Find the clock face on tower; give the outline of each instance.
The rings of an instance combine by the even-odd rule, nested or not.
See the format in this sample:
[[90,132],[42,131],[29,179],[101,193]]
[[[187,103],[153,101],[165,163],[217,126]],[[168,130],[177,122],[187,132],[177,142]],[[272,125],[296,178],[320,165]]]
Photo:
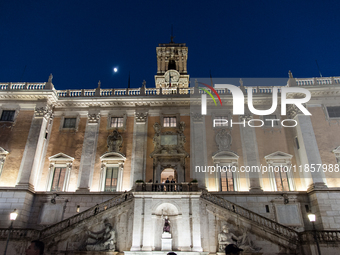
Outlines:
[[164,78],[165,76],[165,82],[178,82],[179,80],[180,75],[178,71],[174,70],[169,70],[165,73]]

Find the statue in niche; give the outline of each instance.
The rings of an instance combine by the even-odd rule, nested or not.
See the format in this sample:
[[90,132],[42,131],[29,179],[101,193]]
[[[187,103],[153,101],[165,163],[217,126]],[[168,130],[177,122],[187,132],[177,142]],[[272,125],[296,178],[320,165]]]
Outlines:
[[239,239],[240,238],[236,237],[233,233],[230,233],[228,228],[227,225],[223,225],[222,227],[222,231],[218,234],[218,237],[219,251],[224,252],[226,246],[230,244],[237,244],[237,243]]
[[216,135],[215,140],[218,145],[219,151],[226,151],[230,150],[230,147],[232,143],[232,138],[228,131],[226,129],[222,129],[218,131]]
[[100,231],[97,232],[87,231],[87,235],[86,250],[89,251],[102,251],[109,250],[114,251],[116,242],[115,235],[115,230],[114,230],[112,225],[106,220],[104,222],[104,229]]
[[163,229],[163,233],[166,232],[170,233],[170,219],[169,221],[168,216],[165,216],[165,221]]
[[108,136],[107,141],[108,152],[119,152],[122,146],[123,139],[119,132],[116,130],[114,130],[113,133]]

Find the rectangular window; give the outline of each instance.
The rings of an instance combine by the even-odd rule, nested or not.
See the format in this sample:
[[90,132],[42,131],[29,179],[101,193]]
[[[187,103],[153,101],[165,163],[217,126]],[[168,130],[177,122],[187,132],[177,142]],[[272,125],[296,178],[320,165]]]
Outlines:
[[235,191],[234,184],[234,177],[232,172],[228,170],[231,170],[228,168],[229,169],[225,172],[221,172],[221,181],[222,191]]
[[227,117],[217,116],[218,117],[214,117],[214,119],[215,127],[222,126],[228,126],[228,119]]
[[54,169],[54,173],[52,183],[51,191],[63,191],[64,182],[65,182],[66,171],[66,167],[57,167]]
[[117,128],[123,127],[123,117],[112,117],[111,120],[110,127]]
[[163,126],[166,127],[176,127],[176,117],[164,117],[163,120]]
[[3,110],[2,113],[1,118],[0,120],[3,121],[14,121],[15,110]]
[[114,192],[117,190],[118,174],[118,167],[107,167],[106,170],[105,184],[105,188],[104,191]]
[[279,119],[275,116],[277,115],[267,115],[263,117],[264,122],[264,126],[269,127],[279,126],[279,122],[277,120],[273,121],[275,119]]
[[63,128],[76,128],[76,118],[64,118]]
[[335,106],[337,107],[327,107],[328,114],[329,118],[340,118],[340,106]]
[[297,137],[295,137],[295,142],[298,150],[299,148],[300,150],[299,142]]
[[[288,173],[283,171],[283,168],[280,167],[280,171],[274,171],[275,180],[277,188],[277,191],[290,191],[289,183],[287,174]],[[275,167],[276,170],[278,167]]]

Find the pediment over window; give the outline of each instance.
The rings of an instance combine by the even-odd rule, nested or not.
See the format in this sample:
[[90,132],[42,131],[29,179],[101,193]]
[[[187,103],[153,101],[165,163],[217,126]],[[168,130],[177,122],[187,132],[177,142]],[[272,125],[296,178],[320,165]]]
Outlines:
[[74,158],[67,155],[63,153],[59,153],[53,156],[49,157],[50,162],[61,162],[59,163],[66,162],[70,162],[74,161]]
[[231,151],[220,151],[213,155],[212,157],[214,161],[214,163],[237,163],[238,161],[239,156],[235,153]]
[[[339,146],[331,152],[335,153],[334,154],[340,154],[340,146]],[[340,155],[339,155],[339,156],[340,156]]]
[[265,155],[265,159],[290,159],[294,156],[287,153],[279,151],[276,152],[272,153],[266,156]]
[[6,156],[9,152],[7,151],[1,147],[0,148],[0,155],[2,155]]
[[267,163],[284,164],[292,163],[291,162],[292,157],[294,156],[287,153],[279,151],[272,153],[264,157],[266,159]]
[[124,155],[118,152],[110,152],[103,154],[100,158],[102,162],[112,162],[121,163],[125,162],[126,158]]

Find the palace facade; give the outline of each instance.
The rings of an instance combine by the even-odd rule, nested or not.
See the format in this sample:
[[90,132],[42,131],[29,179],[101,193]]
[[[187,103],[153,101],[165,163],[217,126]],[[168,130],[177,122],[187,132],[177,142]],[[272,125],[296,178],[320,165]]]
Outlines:
[[[50,76],[47,82],[33,83],[0,83],[0,252],[4,252],[10,224],[9,214],[15,209],[18,214],[9,239],[7,254],[23,254],[31,240],[39,239],[45,242],[45,254],[166,254],[170,251],[180,254],[219,254],[226,244],[233,242],[245,250],[242,254],[318,254],[318,249],[324,254],[337,254],[340,241],[340,135],[340,77],[296,78],[290,73],[285,84],[281,84],[278,95],[280,103],[282,88],[303,88],[310,92],[312,98],[303,105],[312,115],[306,115],[295,105],[288,105],[286,115],[282,115],[280,104],[271,115],[263,116],[252,114],[247,107],[244,115],[233,115],[233,96],[229,89],[218,89],[218,93],[224,106],[212,109],[214,102],[208,97],[208,115],[201,115],[201,94],[213,93],[210,88],[200,89],[198,81],[191,80],[187,71],[188,48],[184,45],[172,42],[157,46],[157,70],[154,87],[118,89],[102,89],[99,81],[97,89],[57,90]],[[274,86],[248,86],[241,81],[239,88],[247,99],[247,91],[252,90],[254,108],[263,110],[271,108]],[[306,96],[300,92],[289,92],[287,99],[300,99]],[[308,218],[309,213],[315,214],[317,220],[311,224]],[[257,168],[262,171],[250,171]]]

